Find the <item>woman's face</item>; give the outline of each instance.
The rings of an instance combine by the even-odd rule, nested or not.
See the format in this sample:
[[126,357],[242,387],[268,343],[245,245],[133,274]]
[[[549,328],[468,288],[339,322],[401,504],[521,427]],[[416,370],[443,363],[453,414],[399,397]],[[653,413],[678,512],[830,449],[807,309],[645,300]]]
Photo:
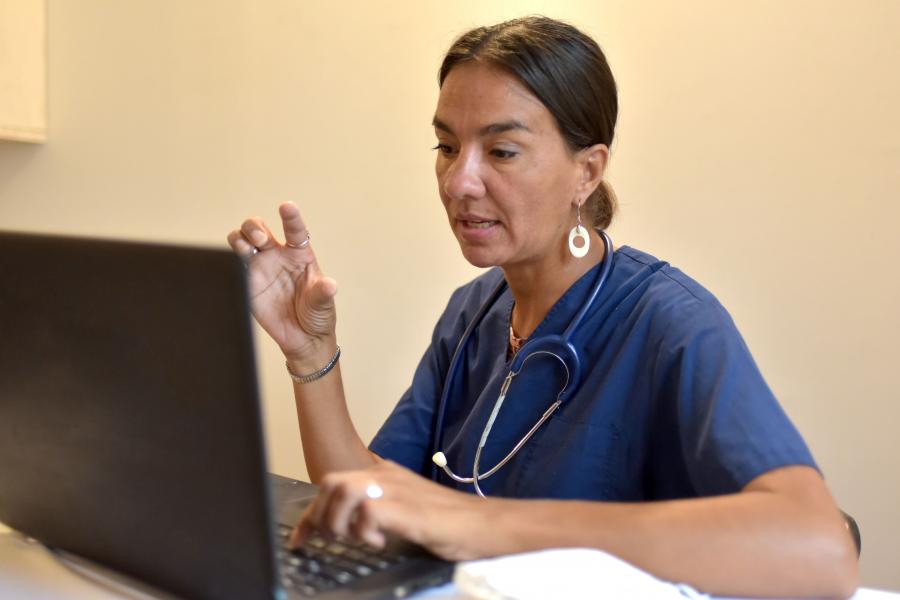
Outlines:
[[568,231],[575,223],[575,205],[585,177],[583,167],[566,145],[550,112],[517,78],[496,67],[472,61],[453,67],[442,86],[434,119],[435,133],[438,139],[436,169],[439,191],[453,231],[467,260],[475,266],[485,267],[498,265],[504,267],[552,265],[564,258]]

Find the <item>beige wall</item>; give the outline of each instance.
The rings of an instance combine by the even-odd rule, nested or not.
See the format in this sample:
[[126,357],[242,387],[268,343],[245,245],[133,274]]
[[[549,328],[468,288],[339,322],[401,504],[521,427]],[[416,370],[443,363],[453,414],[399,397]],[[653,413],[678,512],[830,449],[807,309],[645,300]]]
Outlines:
[[1,0],[0,5],[0,139],[39,142],[45,140],[46,128],[46,50],[45,5],[44,0]]
[[[287,0],[48,0],[49,142],[39,146],[0,141],[0,227],[224,245],[224,234],[251,213],[274,219],[276,203],[289,198],[300,203],[325,270],[339,281],[339,332],[351,409],[364,438],[370,438],[408,382],[449,292],[477,272],[463,261],[446,226],[433,183],[430,120],[436,97],[435,73],[441,53],[461,29],[534,11],[568,19],[598,37],[620,82],[622,112],[610,178],[623,203],[613,238],[663,256],[707,285],[729,307],[775,391],[808,439],[841,505],[859,519],[864,534],[863,582],[900,591],[897,558],[900,553],[900,457],[896,435],[900,412],[898,375],[900,227],[900,3],[895,0],[832,1],[686,2],[382,2],[334,3]],[[273,470],[298,476],[305,475],[284,367],[271,343],[259,338],[262,383]]]

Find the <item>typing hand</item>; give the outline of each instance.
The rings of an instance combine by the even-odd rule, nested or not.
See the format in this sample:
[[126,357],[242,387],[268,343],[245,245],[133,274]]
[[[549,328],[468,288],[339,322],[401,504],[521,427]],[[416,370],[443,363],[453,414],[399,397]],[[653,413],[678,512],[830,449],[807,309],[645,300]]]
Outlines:
[[296,547],[316,531],[360,541],[379,548],[385,544],[385,534],[389,533],[423,546],[436,555],[454,561],[478,558],[484,555],[484,550],[480,545],[481,535],[489,529],[488,506],[492,501],[453,490],[430,481],[390,461],[383,461],[365,470],[332,473],[321,479],[319,494],[301,517],[290,538],[290,545]]
[[247,263],[249,292],[254,316],[267,333],[272,337],[292,364],[312,371],[324,365],[322,357],[330,357],[334,349],[335,323],[336,319],[334,299],[337,289],[335,280],[322,276],[309,240],[309,233],[297,207],[290,201],[279,206],[285,239],[285,244],[280,243],[260,218],[253,218],[245,220],[240,228],[229,233],[227,237],[230,246]]

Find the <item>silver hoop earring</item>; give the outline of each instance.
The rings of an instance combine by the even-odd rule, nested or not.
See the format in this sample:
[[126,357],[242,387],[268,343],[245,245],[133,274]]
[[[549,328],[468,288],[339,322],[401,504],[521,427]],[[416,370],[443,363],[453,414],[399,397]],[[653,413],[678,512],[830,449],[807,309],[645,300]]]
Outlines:
[[[570,253],[576,258],[581,258],[587,255],[590,247],[590,237],[587,229],[583,227],[580,215],[580,204],[577,207],[577,224],[570,230],[568,238],[568,245]],[[580,238],[583,244],[579,247],[575,245],[576,238]]]

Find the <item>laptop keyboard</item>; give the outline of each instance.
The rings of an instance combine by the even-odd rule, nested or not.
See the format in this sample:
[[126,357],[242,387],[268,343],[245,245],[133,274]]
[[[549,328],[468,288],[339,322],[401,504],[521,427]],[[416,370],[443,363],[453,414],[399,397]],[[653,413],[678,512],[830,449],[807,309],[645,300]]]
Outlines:
[[287,542],[291,529],[287,527],[279,526],[278,531],[280,541],[278,555],[282,586],[303,596],[313,597],[322,592],[344,586],[407,560],[405,555],[380,550],[364,544],[342,540],[328,539],[315,535],[307,539],[301,547],[293,550],[287,549]]

